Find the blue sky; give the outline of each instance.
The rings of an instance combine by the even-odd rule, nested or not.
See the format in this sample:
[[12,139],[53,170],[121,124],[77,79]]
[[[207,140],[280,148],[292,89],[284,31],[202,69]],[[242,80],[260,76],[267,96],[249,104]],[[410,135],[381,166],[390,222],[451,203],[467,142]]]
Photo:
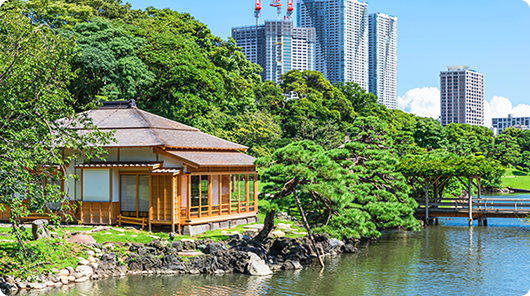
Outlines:
[[[439,107],[436,103],[437,90],[439,86],[439,72],[451,65],[467,65],[485,75],[485,97],[491,116],[506,116],[505,112],[530,114],[530,93],[527,89],[530,85],[530,6],[521,0],[447,0],[443,1],[421,0],[374,0],[368,1],[370,13],[380,12],[396,16],[398,20],[398,95],[401,100],[401,109],[421,115],[436,117]],[[254,0],[232,0],[228,1],[212,0],[163,0],[159,1],[129,0],[134,9],[143,9],[148,6],[159,8],[168,8],[181,12],[187,12],[208,26],[214,34],[225,39],[229,37],[233,26],[253,25],[255,21],[253,14]],[[276,10],[269,6],[269,1],[263,0],[262,19],[276,19]],[[283,0],[285,13],[287,0]]]

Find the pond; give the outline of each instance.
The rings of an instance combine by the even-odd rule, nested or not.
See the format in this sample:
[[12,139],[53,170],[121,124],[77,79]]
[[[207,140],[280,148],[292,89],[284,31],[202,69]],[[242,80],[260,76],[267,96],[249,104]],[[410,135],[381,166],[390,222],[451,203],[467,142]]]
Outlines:
[[[109,279],[44,291],[26,293],[30,295],[136,295],[141,296],[190,295],[337,295],[525,295],[530,289],[530,227],[517,219],[489,219],[488,227],[467,227],[467,220],[463,218],[440,218],[440,226],[431,226],[419,232],[396,231],[386,232],[378,242],[360,248],[358,254],[329,258],[325,261],[326,267],[323,271],[317,266],[306,267],[302,270],[293,272],[280,272],[268,277],[254,277],[240,274],[222,275],[180,275],[148,276],[139,275],[116,279]],[[528,195],[522,196],[511,195],[510,197],[517,198],[529,197]]]

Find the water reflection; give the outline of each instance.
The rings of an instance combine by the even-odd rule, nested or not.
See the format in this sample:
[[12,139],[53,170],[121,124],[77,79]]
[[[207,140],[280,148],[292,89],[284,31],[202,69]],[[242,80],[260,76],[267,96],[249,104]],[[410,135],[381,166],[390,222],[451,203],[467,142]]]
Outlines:
[[133,276],[124,278],[103,280],[90,283],[46,291],[25,293],[31,295],[143,295],[147,296],[168,295],[225,295],[229,296],[244,295],[464,295],[524,295],[530,288],[530,233],[529,228],[516,219],[491,219],[488,227],[467,227],[467,218],[452,218],[440,220],[440,226],[432,226],[420,232],[410,232],[396,231],[385,233],[379,242],[360,248],[361,253],[326,259],[326,267],[322,272],[318,265],[291,272],[280,272],[270,277],[256,277],[234,274],[224,275]]

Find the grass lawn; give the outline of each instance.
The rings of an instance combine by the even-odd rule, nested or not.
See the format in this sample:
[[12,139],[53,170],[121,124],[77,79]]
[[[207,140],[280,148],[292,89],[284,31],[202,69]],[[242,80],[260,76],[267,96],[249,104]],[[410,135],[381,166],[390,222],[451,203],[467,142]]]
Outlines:
[[510,187],[520,189],[525,189],[530,190],[530,176],[513,176],[509,177],[503,177],[502,180],[502,186],[505,187]]

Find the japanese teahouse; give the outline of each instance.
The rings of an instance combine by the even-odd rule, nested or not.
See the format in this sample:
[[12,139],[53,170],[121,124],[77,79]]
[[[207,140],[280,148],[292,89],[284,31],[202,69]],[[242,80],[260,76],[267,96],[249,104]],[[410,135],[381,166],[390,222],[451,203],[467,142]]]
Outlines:
[[[82,201],[76,216],[82,224],[139,224],[143,226],[168,225],[173,231],[178,230],[186,234],[192,235],[209,230],[227,228],[237,224],[256,222],[257,204],[257,173],[253,164],[254,158],[241,152],[249,149],[244,146],[206,134],[197,129],[153,114],[136,108],[135,101],[106,102],[96,110],[87,111],[87,115],[101,131],[114,131],[114,141],[104,146],[108,154],[105,160],[93,160],[89,162],[79,159],[69,165],[66,174],[74,174],[79,176],[78,180],[69,178],[64,188],[71,200]],[[72,155],[73,151],[64,150],[65,156]]]

